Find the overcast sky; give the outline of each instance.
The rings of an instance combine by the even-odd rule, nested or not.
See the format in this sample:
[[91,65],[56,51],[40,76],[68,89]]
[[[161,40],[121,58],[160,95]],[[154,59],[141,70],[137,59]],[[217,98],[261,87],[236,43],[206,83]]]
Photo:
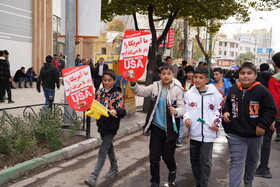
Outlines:
[[[233,34],[238,33],[250,32],[254,29],[267,29],[268,31],[272,28],[272,48],[276,51],[274,52],[279,52],[280,50],[280,9],[277,9],[277,10],[265,12],[263,11],[252,11],[251,15],[250,13],[251,21],[245,24],[224,24],[221,29],[220,31],[221,33],[225,33],[229,36],[227,37],[232,37]],[[229,23],[236,22],[235,19],[231,18],[226,21]],[[260,19],[261,16],[264,19]]]

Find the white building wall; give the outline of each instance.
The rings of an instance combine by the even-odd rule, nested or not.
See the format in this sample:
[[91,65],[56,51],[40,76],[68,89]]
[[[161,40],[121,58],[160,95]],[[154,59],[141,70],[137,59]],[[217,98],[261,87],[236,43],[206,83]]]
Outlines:
[[32,0],[1,0],[0,3],[0,50],[8,50],[10,54],[9,56],[11,75],[13,76],[17,70],[21,68],[23,65],[26,69],[32,66]]

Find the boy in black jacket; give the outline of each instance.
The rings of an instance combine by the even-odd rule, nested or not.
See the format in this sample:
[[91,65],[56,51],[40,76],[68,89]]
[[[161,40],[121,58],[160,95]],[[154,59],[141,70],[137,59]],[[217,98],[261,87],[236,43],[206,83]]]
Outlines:
[[95,99],[104,106],[110,110],[110,116],[108,117],[101,116],[97,121],[98,131],[100,134],[102,139],[102,143],[99,149],[98,158],[97,163],[94,170],[89,178],[84,183],[92,187],[96,186],[97,180],[106,159],[107,154],[108,154],[110,161],[111,166],[109,171],[106,175],[106,179],[110,179],[114,177],[118,174],[118,168],[113,146],[112,142],[115,135],[116,135],[119,128],[120,120],[122,118],[126,115],[126,111],[124,108],[124,104],[123,100],[122,95],[119,90],[114,84],[116,81],[116,73],[112,70],[104,70],[102,78],[103,88],[97,91]]
[[240,82],[231,88],[224,107],[224,118],[225,122],[230,122],[229,127],[229,136],[228,141],[231,160],[230,164],[229,179],[230,187],[240,187],[244,164],[245,166],[245,170],[243,179],[244,181],[245,187],[252,187],[252,185],[259,158],[261,145],[262,145],[263,137],[266,128],[268,128],[274,121],[276,113],[276,107],[271,94],[261,83],[255,81],[257,74],[256,68],[254,64],[250,62],[244,62],[239,69],[239,78]]

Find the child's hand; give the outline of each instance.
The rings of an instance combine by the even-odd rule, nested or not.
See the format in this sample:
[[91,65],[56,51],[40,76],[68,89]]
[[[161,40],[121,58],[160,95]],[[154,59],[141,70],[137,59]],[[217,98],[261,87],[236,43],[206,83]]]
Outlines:
[[229,118],[230,116],[229,112],[225,112],[223,116],[224,121],[226,122],[230,122]]
[[188,118],[187,120],[186,118],[185,125],[188,129],[189,127],[190,129],[191,123],[191,119]]
[[113,110],[110,111],[110,115],[114,117],[117,115],[117,111],[113,109]]
[[257,126],[256,129],[256,134],[257,136],[261,136],[265,133],[265,129],[263,129]]
[[214,131],[218,131],[218,126],[213,124],[209,127],[209,128],[213,130]]
[[175,108],[171,106],[169,106],[168,109],[170,110],[170,114],[173,115],[177,115],[177,112]]

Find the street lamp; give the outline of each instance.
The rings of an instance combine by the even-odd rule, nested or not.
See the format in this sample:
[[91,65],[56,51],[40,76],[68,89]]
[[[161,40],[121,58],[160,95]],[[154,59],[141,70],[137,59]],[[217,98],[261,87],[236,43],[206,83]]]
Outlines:
[[271,43],[272,45],[272,26],[269,21],[262,17],[259,17],[259,19],[261,19],[265,21],[269,24],[270,28],[270,32],[269,43],[269,48],[268,61],[270,60],[270,55],[272,48]]

